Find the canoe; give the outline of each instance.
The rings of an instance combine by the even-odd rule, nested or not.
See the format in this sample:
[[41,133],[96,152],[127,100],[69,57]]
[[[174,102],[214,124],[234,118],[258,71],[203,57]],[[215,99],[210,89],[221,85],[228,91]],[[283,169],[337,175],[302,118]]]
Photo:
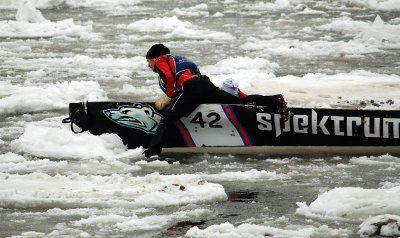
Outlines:
[[[211,104],[202,104],[187,117],[182,117],[170,131],[165,145],[166,151],[185,152],[256,153],[283,154],[311,154],[316,153],[365,154],[381,154],[385,153],[400,154],[400,111],[394,110],[364,110],[342,109],[302,108],[289,108],[292,114],[291,118],[285,122],[281,119],[280,114],[275,113],[272,109],[264,106],[247,105]],[[155,132],[164,112],[155,109],[154,103],[144,102],[81,102],[69,104],[69,117],[63,120],[64,123],[71,123],[71,131],[78,132],[88,131],[96,136],[105,133],[113,133],[119,135],[128,148],[148,147],[152,136]]]

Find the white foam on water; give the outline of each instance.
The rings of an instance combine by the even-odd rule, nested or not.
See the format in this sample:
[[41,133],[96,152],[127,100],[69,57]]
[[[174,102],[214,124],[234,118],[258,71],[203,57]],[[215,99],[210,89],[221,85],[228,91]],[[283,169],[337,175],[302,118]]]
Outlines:
[[21,112],[31,112],[66,108],[69,103],[72,102],[90,100],[88,101],[107,100],[106,92],[101,88],[98,82],[91,81],[83,82],[76,81],[70,82],[63,82],[51,84],[37,85],[31,85],[27,83],[23,85],[14,84],[10,81],[0,81],[0,96],[1,94],[0,103],[0,115],[3,114]]
[[119,158],[112,160],[105,160],[101,158],[83,159],[85,158],[73,160],[66,158],[54,160],[58,158],[51,158],[51,160],[47,158],[39,158],[25,155],[23,156],[9,151],[8,153],[0,155],[0,172],[14,174],[16,173],[21,174],[37,172],[52,174],[52,173],[65,174],[79,173],[80,174],[109,175],[116,173],[132,173],[141,170],[141,167],[135,164],[132,165],[128,160]]
[[[260,57],[283,56],[290,58],[307,58],[321,56],[364,58],[366,54],[382,52],[382,48],[389,48],[400,49],[400,42],[397,40],[400,36],[400,25],[384,22],[378,14],[374,21],[370,22],[354,20],[346,16],[338,19],[333,19],[331,22],[324,24],[319,23],[312,26],[307,26],[300,30],[302,34],[315,34],[322,33],[319,39],[305,40],[294,39],[297,37],[291,37],[286,32],[286,37],[282,37],[283,33],[277,30],[271,30],[271,28],[265,28],[266,33],[259,36],[248,37],[243,44],[239,45],[241,49],[249,51]],[[343,40],[331,41],[329,35],[334,32],[341,33],[345,38],[350,37],[350,40]]]
[[[342,73],[330,75],[317,73],[312,73],[299,77],[289,75],[257,82],[253,86],[257,91],[255,92],[263,95],[267,88],[271,92],[282,93],[290,106],[305,107],[311,108],[316,107],[322,107],[326,108],[352,106],[355,108],[376,109],[400,109],[400,97],[398,93],[398,84],[400,76],[394,75],[379,74],[361,70],[357,70],[347,73]],[[371,104],[371,99],[378,104],[378,106]],[[363,101],[366,105],[360,105]]]
[[270,171],[251,169],[252,170],[240,172],[242,171],[228,172],[223,172],[216,174],[206,174],[200,175],[203,177],[207,180],[220,182],[221,181],[247,181],[252,182],[270,180],[283,180],[288,179],[291,177],[289,175],[276,173],[275,171]]
[[4,62],[4,66],[15,70],[30,70],[27,74],[20,76],[26,78],[25,84],[47,81],[53,82],[58,79],[53,78],[55,74],[62,72],[64,77],[72,76],[76,77],[82,75],[82,79],[101,81],[105,80],[126,81],[131,80],[132,70],[139,76],[151,74],[146,68],[146,61],[144,57],[138,56],[130,58],[116,58],[110,55],[102,57],[93,57],[83,54],[77,54],[73,56],[68,55],[55,57],[41,57],[29,59],[25,59],[24,56],[30,54],[30,48],[22,48],[15,46],[17,48],[11,49],[7,49],[8,53],[14,54],[15,57],[5,58]]
[[33,23],[40,23],[46,21],[41,12],[35,8],[33,4],[29,1],[27,0],[22,0],[24,1],[20,1],[20,5],[17,12],[16,16],[16,20],[19,21],[25,21]]
[[[36,8],[50,8],[65,5],[76,8],[80,7],[97,8],[105,10],[112,7],[124,7],[138,5],[142,4],[142,0],[137,0],[133,1],[129,0],[29,0]],[[363,8],[386,11],[398,10],[400,8],[399,0],[370,0],[366,1],[360,0],[341,0],[336,2],[337,8],[348,9],[354,8],[356,9]],[[250,4],[252,5],[243,5],[244,9],[256,11],[262,11],[295,10],[303,4],[309,2],[306,0],[278,0],[273,2]],[[19,7],[19,1],[11,0],[3,0],[0,4],[0,9],[14,9]],[[228,7],[232,5],[235,6],[241,3],[240,1],[232,0],[226,0],[221,3]],[[318,2],[318,7],[331,8],[330,3]]]
[[177,16],[192,17],[209,17],[208,6],[206,3],[202,3],[191,7],[185,8],[174,8],[171,13]]
[[387,154],[385,155],[379,156],[377,157],[373,156],[369,156],[355,157],[351,158],[349,162],[352,164],[359,165],[364,165],[377,167],[375,166],[381,166],[386,167],[392,169],[400,168],[400,158]]
[[387,11],[387,10],[392,11],[400,10],[400,1],[398,0],[370,0],[366,1],[360,0],[341,0],[341,2],[351,4],[351,6],[353,6],[371,9]]
[[213,211],[206,209],[196,209],[192,210],[188,210],[172,213],[167,215],[160,215],[148,216],[141,218],[131,219],[116,223],[114,226],[115,227],[124,232],[129,231],[137,231],[156,230],[160,230],[175,220],[187,220],[196,219],[197,217],[201,217],[207,215],[211,215]]
[[318,227],[299,227],[296,229],[286,229],[276,228],[269,226],[260,225],[254,224],[250,224],[246,223],[236,226],[226,221],[225,223],[217,225],[213,225],[208,227],[204,229],[200,229],[196,226],[190,229],[186,234],[187,237],[194,237],[225,238],[238,238],[242,237],[251,238],[261,237],[294,238],[327,237],[337,237],[346,236],[347,230],[345,229],[332,229],[325,225]]
[[150,39],[155,39],[159,41],[161,39],[167,40],[170,39],[183,39],[181,38],[190,39],[203,40],[226,41],[230,41],[235,39],[235,37],[228,33],[224,32],[218,32],[207,29],[204,29],[189,22],[180,20],[177,16],[167,17],[158,17],[147,19],[139,20],[132,23],[128,25],[124,25],[120,24],[118,28],[126,29],[134,32],[149,33],[163,33],[161,34],[154,34],[146,35],[145,38]]
[[[216,86],[221,86],[224,80],[228,78],[234,78],[239,84],[241,90],[251,90],[257,83],[274,77],[273,71],[280,66],[276,63],[272,63],[265,59],[256,57],[255,58],[239,56],[234,58],[229,58],[223,59],[213,65],[209,65],[201,67],[201,71],[207,72],[208,77],[209,76]],[[229,71],[229,74],[225,73]]]
[[37,8],[48,8],[59,7],[65,5],[69,7],[75,8],[84,7],[90,7],[94,8],[107,9],[107,7],[129,6],[134,5],[140,4],[142,0],[2,0],[0,4],[0,9],[14,9],[19,7],[21,1],[29,1],[31,5],[35,6]]
[[264,57],[273,55],[274,56],[283,56],[291,58],[307,58],[319,56],[332,56],[336,57],[341,55],[362,57],[361,54],[365,54],[377,52],[380,52],[378,46],[374,45],[365,45],[359,42],[353,40],[347,41],[338,41],[330,42],[325,40],[303,41],[296,39],[275,38],[270,40],[267,40],[254,38],[249,40],[239,47],[244,50],[254,51],[256,55]]
[[400,216],[396,215],[384,214],[386,215],[380,215],[368,218],[359,226],[359,231],[357,232],[360,236],[361,237],[369,237],[378,235],[381,236],[388,237],[392,237],[399,236],[400,234]]
[[[125,83],[124,85],[123,83],[122,89],[114,89],[113,91],[119,94],[120,95],[125,95],[133,97],[136,97],[141,99],[141,101],[153,101],[153,102],[160,98],[164,96],[159,88],[159,85],[154,84],[150,85],[140,86],[133,86],[133,85],[129,83]],[[156,80],[155,78],[154,81]]]
[[33,22],[33,23],[26,21],[0,21],[0,27],[2,30],[0,33],[0,37],[21,38],[34,38],[45,37],[66,36],[70,36],[90,38],[98,38],[97,34],[92,34],[92,26],[90,22],[88,25],[76,25],[71,17],[70,19],[61,20],[56,22],[46,20],[41,22]]
[[357,21],[350,19],[352,18],[345,17],[335,20],[330,23],[317,27],[318,30],[331,31],[336,31],[344,34],[345,35],[354,37],[354,41],[366,45],[374,45],[380,47],[392,47],[399,48],[400,44],[398,40],[400,36],[400,25],[394,25],[387,23],[386,24],[378,14],[373,22]]
[[88,175],[72,174],[67,176],[58,174],[53,176],[43,173],[36,172],[22,175],[16,174],[0,173],[0,177],[3,182],[0,185],[0,203],[1,207],[16,208],[84,208],[88,207],[105,208],[116,207],[134,209],[156,207],[181,206],[189,204],[204,204],[219,201],[223,201],[227,199],[224,189],[221,185],[206,182],[195,175],[161,175],[156,172],[140,177],[134,177],[128,174],[113,174],[109,176]]
[[[306,107],[323,107],[328,108],[344,106],[348,106],[359,107],[369,109],[400,109],[400,96],[398,93],[398,83],[400,80],[400,76],[393,74],[380,74],[358,69],[348,73],[329,74],[317,73],[310,73],[303,76],[295,76],[291,75],[276,77],[273,72],[280,66],[262,58],[237,57],[224,59],[215,64],[202,67],[202,71],[209,72],[209,76],[216,86],[221,86],[223,81],[228,78],[234,78],[239,84],[240,89],[247,94],[253,94],[270,95],[280,93],[284,95],[289,106]],[[376,104],[370,103],[372,99]],[[365,105],[359,104],[366,101]]]
[[42,14],[40,10],[36,9],[34,4],[28,0],[19,0],[18,10],[15,17],[16,21],[8,20],[10,21],[0,21],[0,37],[23,38],[53,37],[58,36],[74,36],[84,38],[97,38],[98,34],[92,32],[92,22],[83,26],[75,24],[73,19],[71,18],[55,22],[46,19]]
[[388,188],[368,189],[357,187],[338,187],[330,190],[319,195],[317,199],[308,205],[303,202],[298,202],[296,213],[297,214],[310,218],[325,220],[336,220],[353,221],[358,222],[371,216],[386,214],[400,215],[400,204],[397,202],[400,198],[400,186],[394,186],[396,187]]
[[11,147],[14,151],[28,153],[35,156],[41,157],[64,158],[86,159],[95,158],[102,158],[106,160],[110,160],[129,157],[137,157],[141,155],[142,149],[127,150],[120,137],[115,134],[104,134],[96,136],[87,132],[76,134],[72,133],[69,124],[61,124],[61,118],[54,118],[49,121],[42,121],[30,123],[26,126],[24,132],[19,138],[12,141],[11,143]]
[[[29,237],[36,236],[40,237],[53,236],[69,236],[90,237],[90,234],[84,232],[90,229],[95,229],[101,232],[113,231],[116,232],[132,233],[138,236],[138,233],[145,233],[145,237],[155,236],[158,230],[165,229],[171,225],[175,220],[191,220],[200,217],[204,217],[212,215],[212,211],[208,209],[188,209],[182,208],[184,210],[162,215],[143,216],[155,208],[128,209],[129,211],[111,208],[81,208],[63,209],[56,208],[49,209],[45,212],[27,212],[26,215],[34,216],[43,219],[57,219],[60,217],[68,217],[71,221],[72,227],[68,227],[66,223],[59,223],[54,226],[52,231],[47,234],[40,232],[24,232],[20,235],[14,237]],[[77,219],[73,216],[79,216],[83,218]],[[12,215],[18,215],[16,212]]]

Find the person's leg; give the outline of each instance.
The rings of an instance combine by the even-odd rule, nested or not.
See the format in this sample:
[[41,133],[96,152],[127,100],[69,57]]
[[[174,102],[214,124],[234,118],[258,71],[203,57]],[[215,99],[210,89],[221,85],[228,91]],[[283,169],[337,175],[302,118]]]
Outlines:
[[290,113],[286,105],[286,103],[282,95],[280,94],[270,96],[258,95],[249,95],[244,98],[240,98],[219,89],[213,85],[211,81],[206,82],[202,84],[207,85],[207,93],[208,97],[207,97],[200,103],[210,103],[233,104],[242,104],[253,103],[259,106],[267,106],[277,112],[281,115],[283,121],[287,121],[290,117]]
[[206,77],[202,77],[204,78],[198,80],[197,83],[201,84],[202,91],[205,92],[202,94],[207,96],[202,100],[202,103],[210,103],[233,104],[239,104],[254,103],[260,106],[268,106],[275,109],[279,104],[279,98],[283,95],[274,95],[270,96],[258,95],[248,95],[247,97],[241,98],[219,89]]
[[249,95],[244,98],[240,98],[219,89],[211,82],[207,76],[202,76],[197,79],[194,82],[196,90],[195,91],[195,98],[199,100],[197,104],[206,103],[234,104],[241,104],[254,103],[259,106],[267,106],[280,114],[284,122],[290,118],[290,113],[286,105],[286,103],[282,95],[282,94],[273,95],[269,96],[259,95]]
[[201,103],[211,103],[230,104],[244,104],[246,103],[246,99],[237,97],[229,93],[219,89],[210,81],[208,77],[205,76],[198,80],[199,85],[201,83],[202,94],[201,96],[202,98]]
[[200,90],[196,89],[192,83],[190,83],[194,80],[182,83],[179,94],[175,98],[161,120],[156,132],[153,136],[148,149],[145,152],[145,156],[148,158],[154,155],[160,155],[165,142],[170,130],[172,129],[175,123],[180,117],[189,115],[200,103],[197,95]]
[[288,109],[285,101],[282,95],[281,94],[277,94],[277,95],[268,96],[258,95],[247,95],[246,99],[248,103],[255,103],[256,105],[263,106],[267,106],[274,110],[274,111],[279,113],[284,121],[287,121],[290,117],[290,113]]
[[144,151],[145,157],[149,158],[154,155],[160,155],[163,147],[166,135],[168,135],[168,130],[170,127],[169,128],[165,122],[163,117],[160,122],[154,135],[153,135],[148,149]]

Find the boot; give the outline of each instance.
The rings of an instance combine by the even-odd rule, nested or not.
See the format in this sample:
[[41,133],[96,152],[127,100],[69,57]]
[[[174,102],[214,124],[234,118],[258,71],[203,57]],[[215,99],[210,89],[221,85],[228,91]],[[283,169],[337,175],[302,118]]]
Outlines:
[[282,95],[280,94],[274,96],[276,99],[276,108],[277,112],[281,115],[281,117],[284,122],[286,121],[290,118],[291,114],[287,107],[287,105]]
[[161,121],[157,129],[155,134],[153,136],[148,149],[146,150],[145,150],[144,154],[146,158],[150,158],[150,157],[155,155],[159,156],[161,154],[162,148],[164,144],[166,133],[167,129],[168,131],[168,126],[162,121]]

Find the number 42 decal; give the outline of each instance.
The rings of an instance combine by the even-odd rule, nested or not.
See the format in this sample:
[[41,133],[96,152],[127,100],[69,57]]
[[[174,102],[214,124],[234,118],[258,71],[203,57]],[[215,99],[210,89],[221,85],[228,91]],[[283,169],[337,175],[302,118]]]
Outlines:
[[211,120],[209,122],[204,120],[203,117],[202,112],[197,112],[193,118],[190,122],[190,123],[197,124],[199,124],[203,129],[208,122],[209,127],[212,128],[221,128],[224,126],[216,124],[220,121],[221,118],[219,114],[215,112],[211,112],[205,116]]

